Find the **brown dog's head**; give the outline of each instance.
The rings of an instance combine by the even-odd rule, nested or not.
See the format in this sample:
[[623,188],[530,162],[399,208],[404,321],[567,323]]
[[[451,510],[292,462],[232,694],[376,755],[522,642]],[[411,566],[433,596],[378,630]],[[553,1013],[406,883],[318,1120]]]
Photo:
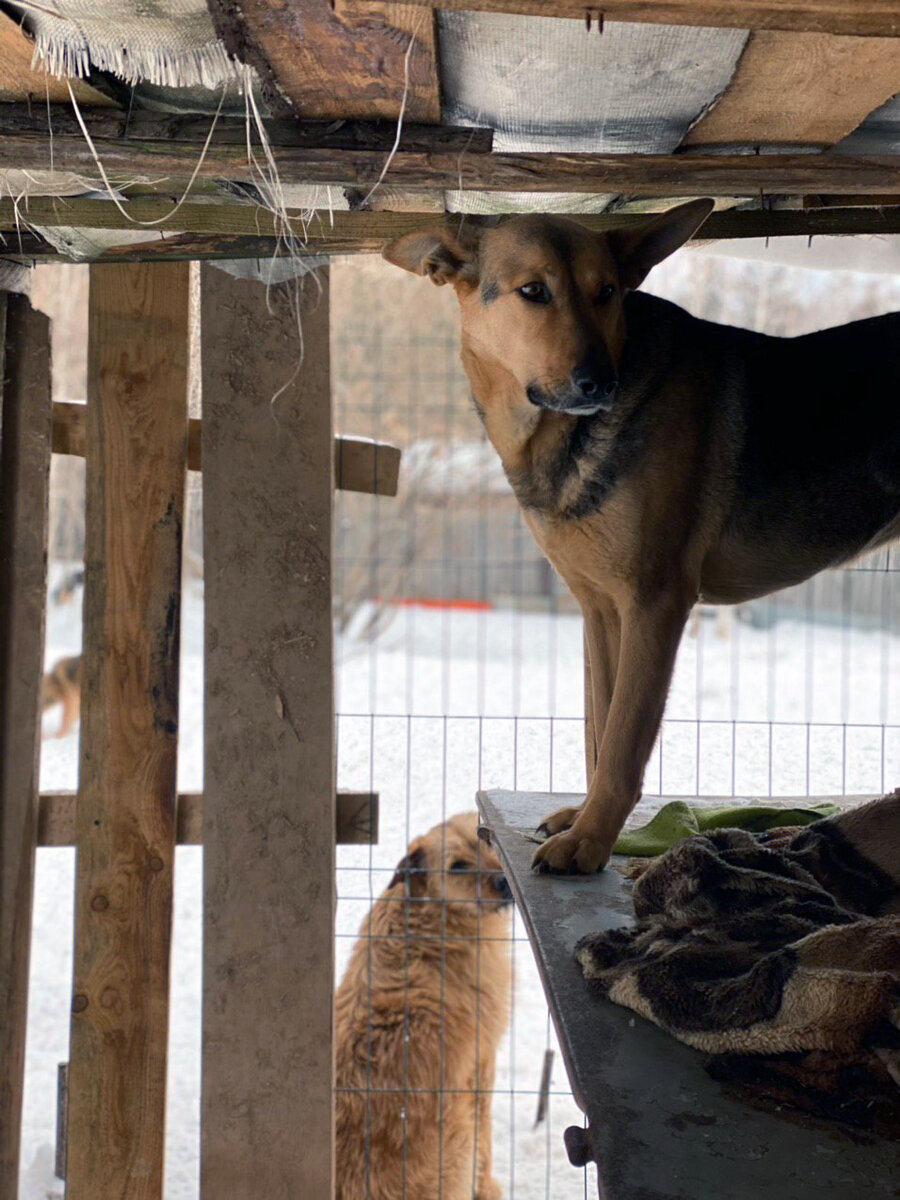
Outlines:
[[416,274],[429,276],[435,284],[452,283],[461,306],[463,355],[479,403],[499,388],[508,393],[511,380],[523,403],[574,415],[588,415],[613,407],[625,334],[623,303],[625,292],[638,287],[651,268],[679,248],[700,226],[714,206],[712,200],[691,201],[618,230],[597,235],[567,218],[529,215],[509,218],[495,227],[457,237],[447,228],[408,234],[387,246],[383,256],[390,262]]
[[423,915],[444,906],[462,920],[476,921],[481,912],[498,910],[512,903],[511,892],[496,854],[478,835],[478,819],[475,813],[458,814],[414,840],[399,864],[388,888],[402,884],[407,897],[421,904]]

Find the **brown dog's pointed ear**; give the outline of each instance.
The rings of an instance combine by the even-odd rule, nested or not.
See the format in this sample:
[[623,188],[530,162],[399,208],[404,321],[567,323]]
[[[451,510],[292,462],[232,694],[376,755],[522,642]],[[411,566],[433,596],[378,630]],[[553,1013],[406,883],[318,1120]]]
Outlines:
[[423,847],[419,846],[403,857],[398,863],[394,874],[388,886],[391,887],[403,881],[406,885],[407,893],[413,895],[425,891],[425,876],[427,872],[425,865],[425,851]]
[[629,289],[637,288],[652,268],[679,248],[695,233],[715,206],[712,199],[696,199],[659,215],[650,217],[626,229],[610,232],[607,236],[609,245],[618,263],[623,286]]
[[477,276],[474,251],[464,246],[448,229],[439,227],[433,230],[410,233],[388,244],[383,251],[383,257],[389,262],[415,274],[428,275],[437,286],[463,279],[475,283]]

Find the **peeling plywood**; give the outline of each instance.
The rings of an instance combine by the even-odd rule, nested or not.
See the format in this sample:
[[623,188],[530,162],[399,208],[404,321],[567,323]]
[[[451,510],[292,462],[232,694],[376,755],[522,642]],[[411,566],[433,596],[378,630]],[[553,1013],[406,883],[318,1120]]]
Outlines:
[[683,146],[735,145],[734,144],[830,147],[849,134],[900,89],[900,40],[833,36],[826,34],[794,34],[762,32],[750,36],[730,84],[684,138]]

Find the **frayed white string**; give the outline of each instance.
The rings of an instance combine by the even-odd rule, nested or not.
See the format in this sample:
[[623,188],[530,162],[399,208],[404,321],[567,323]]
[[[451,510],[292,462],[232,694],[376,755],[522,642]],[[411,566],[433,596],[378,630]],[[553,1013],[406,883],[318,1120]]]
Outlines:
[[412,33],[404,58],[404,85],[395,138],[392,148],[378,178],[361,202],[360,207],[365,208],[372,196],[382,183],[397,151],[399,146],[410,87],[410,62],[411,54],[416,42],[416,34]]
[[80,128],[111,199],[123,216],[132,224],[143,227],[152,227],[169,221],[174,214],[178,212],[187,199],[205,160],[227,93],[227,86],[222,88],[222,94],[199,158],[183,194],[171,210],[162,217],[151,220],[141,220],[133,216],[120,201],[111,183],[85,123],[70,83],[66,80],[71,102]]

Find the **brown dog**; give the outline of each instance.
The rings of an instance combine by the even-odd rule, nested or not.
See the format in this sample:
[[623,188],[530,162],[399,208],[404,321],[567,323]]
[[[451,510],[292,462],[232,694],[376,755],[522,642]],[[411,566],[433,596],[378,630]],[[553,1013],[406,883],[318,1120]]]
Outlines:
[[535,863],[541,870],[591,872],[602,867],[642,788],[643,774],[659,728],[678,647],[691,606],[698,601],[734,604],[795,584],[894,538],[900,530],[900,313],[793,339],[780,339],[701,321],[666,301],[634,291],[654,265],[684,244],[711,211],[712,201],[698,200],[599,236],[562,217],[518,216],[462,241],[447,229],[409,234],[384,250],[389,262],[455,287],[462,315],[462,356],[479,413],[538,543],[582,606],[586,633],[587,764],[590,782],[584,805],[551,815]]
[[336,1167],[338,1200],[499,1200],[501,1190],[492,1177],[491,1107],[496,1050],[509,1020],[511,969],[509,916],[510,892],[494,852],[478,838],[476,814],[457,815],[413,841],[394,876],[365,919],[336,996]]
[[81,656],[60,659],[42,678],[42,712],[59,703],[63,706],[60,725],[55,736],[61,739],[67,735],[80,717],[81,671]]

